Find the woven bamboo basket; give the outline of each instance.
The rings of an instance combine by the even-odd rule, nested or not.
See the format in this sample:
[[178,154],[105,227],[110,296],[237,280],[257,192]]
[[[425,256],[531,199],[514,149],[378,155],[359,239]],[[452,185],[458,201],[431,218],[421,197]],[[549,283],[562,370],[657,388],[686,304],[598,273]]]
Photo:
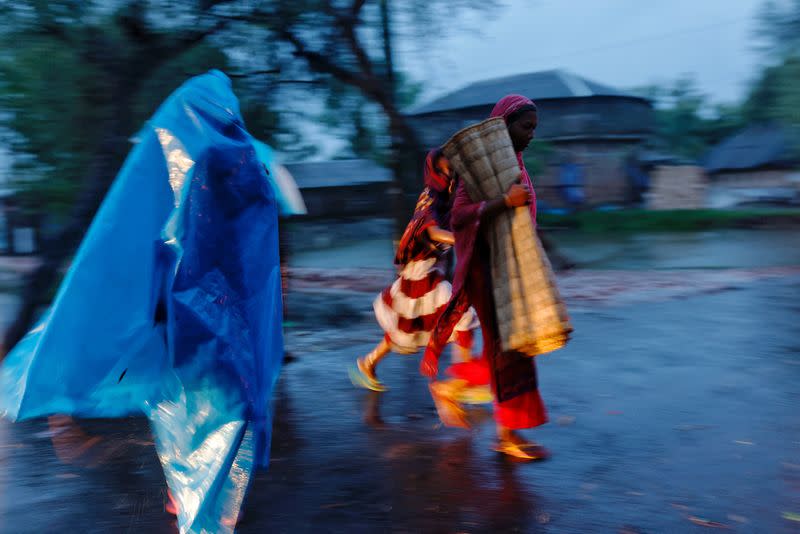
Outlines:
[[[502,213],[489,223],[487,234],[491,250],[491,265],[495,305],[502,350],[519,352],[532,356],[553,351],[565,345],[572,330],[565,307],[557,289],[552,268],[538,238],[527,205]],[[475,202],[494,199],[505,193],[512,184],[520,180],[521,172],[505,122],[502,118],[492,118],[457,132],[443,147],[443,152],[456,172],[463,181],[470,197]]]

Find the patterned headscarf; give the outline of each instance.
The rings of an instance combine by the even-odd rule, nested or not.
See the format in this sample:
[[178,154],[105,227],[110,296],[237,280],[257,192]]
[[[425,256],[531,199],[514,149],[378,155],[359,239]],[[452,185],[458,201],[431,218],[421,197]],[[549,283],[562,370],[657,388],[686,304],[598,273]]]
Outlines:
[[426,158],[424,169],[424,185],[438,192],[450,192],[452,188],[453,177],[449,170],[447,161],[439,147],[429,152]]
[[427,228],[434,225],[449,230],[450,202],[456,181],[447,161],[440,149],[434,149],[428,153],[424,167],[424,182],[425,186],[417,202],[414,213],[400,240],[396,254],[395,263],[399,265],[404,265],[411,261],[442,254],[445,248],[431,241],[426,232]]

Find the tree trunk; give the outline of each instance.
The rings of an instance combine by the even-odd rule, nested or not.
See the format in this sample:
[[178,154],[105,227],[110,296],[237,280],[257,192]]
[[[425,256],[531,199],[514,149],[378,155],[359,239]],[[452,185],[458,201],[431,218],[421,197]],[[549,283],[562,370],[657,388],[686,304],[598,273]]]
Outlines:
[[380,7],[382,26],[384,57],[386,69],[386,83],[388,87],[388,91],[394,101],[395,97],[395,82],[393,62],[393,51],[391,35],[391,21],[388,0],[380,0]]

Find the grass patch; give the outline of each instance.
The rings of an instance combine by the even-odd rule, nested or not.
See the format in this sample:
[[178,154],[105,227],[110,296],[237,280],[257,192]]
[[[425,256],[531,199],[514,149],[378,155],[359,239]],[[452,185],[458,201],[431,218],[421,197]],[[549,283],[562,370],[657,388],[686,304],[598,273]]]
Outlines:
[[593,232],[622,231],[692,231],[727,228],[775,228],[800,226],[800,209],[764,209],[718,210],[705,209],[697,210],[669,210],[661,211],[639,210],[593,211],[564,215],[542,213],[537,216],[538,223],[544,227],[576,229]]

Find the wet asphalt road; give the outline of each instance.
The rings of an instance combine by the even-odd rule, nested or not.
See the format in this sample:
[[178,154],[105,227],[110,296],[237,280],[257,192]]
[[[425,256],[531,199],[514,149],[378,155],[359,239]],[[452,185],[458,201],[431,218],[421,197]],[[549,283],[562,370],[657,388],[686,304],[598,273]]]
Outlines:
[[[391,389],[381,396],[357,390],[347,381],[346,366],[372,346],[380,332],[366,317],[355,317],[348,328],[315,328],[300,323],[288,331],[287,343],[297,360],[285,367],[275,398],[276,417],[271,468],[256,478],[240,532],[702,532],[724,527],[740,532],[800,532],[800,504],[800,278],[787,276],[680,298],[571,307],[577,335],[566,349],[539,359],[541,391],[550,411],[551,423],[529,433],[554,453],[549,461],[531,464],[511,464],[491,452],[492,426],[488,410],[474,410],[475,432],[439,428],[424,380],[416,373],[417,357],[390,356],[379,370]],[[163,510],[163,481],[144,420],[82,422],[54,447],[46,421],[0,425],[0,531],[5,532],[174,532],[173,520]],[[371,296],[365,293],[351,297],[368,307]]]
[[[563,240],[570,255],[600,271],[582,271],[561,280],[575,328],[574,338],[564,350],[539,358],[540,386],[550,413],[550,423],[527,434],[551,449],[552,459],[534,464],[512,464],[490,451],[494,432],[489,409],[473,410],[474,432],[440,428],[424,379],[417,374],[418,357],[390,355],[378,371],[391,389],[380,396],[352,388],[346,368],[378,340],[381,333],[370,315],[371,298],[390,273],[345,273],[364,250],[337,255],[343,274],[334,289],[326,279],[298,280],[289,308],[294,320],[285,339],[295,360],[285,367],[275,395],[275,421],[271,467],[255,480],[240,528],[241,533],[394,532],[471,533],[492,532],[598,533],[689,532],[796,533],[800,524],[800,267],[769,271],[773,267],[800,266],[796,234],[740,234],[632,237],[607,243]],[[98,532],[175,533],[174,519],[164,512],[164,480],[143,419],[80,422],[55,435],[45,420],[12,425],[0,420],[0,533]],[[301,269],[327,262],[330,252],[298,257]],[[377,269],[391,259],[388,253],[374,262]],[[725,270],[750,267],[767,271]]]

